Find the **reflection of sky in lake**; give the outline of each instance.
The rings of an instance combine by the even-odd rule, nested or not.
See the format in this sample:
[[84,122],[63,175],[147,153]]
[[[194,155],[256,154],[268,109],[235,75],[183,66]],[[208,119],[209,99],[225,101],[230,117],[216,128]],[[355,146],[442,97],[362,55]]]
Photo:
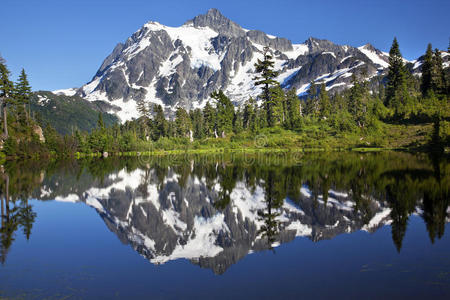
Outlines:
[[19,233],[0,275],[1,289],[14,295],[33,294],[39,297],[51,295],[82,297],[145,297],[183,298],[196,297],[241,298],[252,297],[259,298],[282,297],[290,298],[344,295],[348,297],[381,296],[387,292],[390,296],[407,297],[427,297],[448,295],[450,282],[448,272],[450,265],[448,254],[450,239],[448,235],[431,244],[423,222],[418,216],[411,217],[400,255],[393,245],[389,226],[384,227],[372,234],[363,231],[340,235],[332,239],[315,243],[306,238],[299,238],[276,248],[275,252],[265,251],[252,253],[231,267],[222,276],[215,275],[210,270],[199,268],[184,260],[171,261],[163,265],[153,265],[140,256],[131,248],[122,244],[105,226],[95,210],[83,204],[31,201],[38,216],[29,242]]

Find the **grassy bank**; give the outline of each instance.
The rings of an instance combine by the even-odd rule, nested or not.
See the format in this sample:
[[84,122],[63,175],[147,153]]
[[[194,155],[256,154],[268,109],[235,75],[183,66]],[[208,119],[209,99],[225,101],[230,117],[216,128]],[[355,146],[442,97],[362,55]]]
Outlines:
[[[132,139],[135,141],[122,148],[113,148],[100,151],[80,151],[79,147],[67,147],[62,151],[49,151],[41,153],[36,150],[25,157],[37,160],[42,157],[55,158],[74,157],[78,158],[87,157],[100,157],[105,151],[110,156],[134,156],[194,154],[237,153],[286,153],[328,151],[355,151],[362,152],[391,150],[410,151],[428,151],[433,129],[433,123],[418,124],[390,124],[382,123],[377,130],[361,130],[357,132],[339,132],[324,123],[306,126],[297,131],[291,130],[286,130],[281,127],[265,128],[255,133],[245,131],[239,134],[230,134],[222,138],[207,138],[190,141],[189,138],[171,138],[163,137],[156,141],[145,141],[141,139]],[[442,143],[448,148],[450,122],[444,122],[440,134]],[[17,159],[18,157],[10,156],[6,157],[5,153],[1,153],[4,159]]]
[[[240,134],[233,134],[223,138],[209,138],[191,141],[187,138],[162,138],[155,142],[151,141],[138,141],[131,151],[107,151],[109,155],[128,156],[151,155],[183,154],[187,153],[194,154],[231,153],[258,153],[334,151],[357,151],[361,152],[393,150],[414,151],[426,151],[433,129],[431,124],[412,125],[414,124],[397,125],[384,124],[377,132],[368,132],[364,134],[356,133],[339,133],[330,128],[317,126],[305,128],[300,132],[285,130],[280,127],[266,128],[256,133],[245,132]],[[80,157],[89,156],[101,156],[103,153],[81,153],[77,152],[76,156]]]

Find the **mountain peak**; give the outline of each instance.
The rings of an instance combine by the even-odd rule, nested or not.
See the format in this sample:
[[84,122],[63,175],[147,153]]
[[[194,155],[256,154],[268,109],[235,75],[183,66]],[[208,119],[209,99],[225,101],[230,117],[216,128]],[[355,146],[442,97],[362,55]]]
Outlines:
[[189,110],[204,106],[210,99],[210,93],[220,89],[239,106],[251,97],[256,98],[260,93],[260,88],[253,85],[254,61],[262,58],[263,47],[267,46],[273,51],[276,70],[280,72],[277,79],[284,88],[295,89],[297,95],[306,95],[310,82],[319,78],[327,84],[327,90],[340,91],[351,85],[350,73],[354,73],[366,67],[368,76],[374,76],[382,72],[388,64],[386,56],[380,52],[375,53],[365,48],[358,49],[348,46],[341,46],[327,40],[311,37],[302,44],[293,44],[287,39],[269,35],[261,31],[244,29],[226,17],[218,9],[211,9],[197,16],[180,27],[170,27],[154,22],[147,23],[123,43],[119,43],[105,60],[91,81],[80,89],[77,94],[91,101],[109,101],[121,109],[116,112],[123,122],[138,117],[136,101],[161,104],[168,115],[172,116],[176,105]]
[[212,29],[221,34],[232,36],[245,36],[245,31],[238,24],[232,21],[223,15],[219,10],[215,8],[210,8],[206,14],[202,14],[197,16],[193,19],[185,23],[185,25],[192,25],[195,27],[208,27]]
[[208,10],[206,14],[207,16],[216,17],[221,17],[225,18],[217,8],[212,8]]
[[373,52],[377,52],[377,50],[372,44],[368,43],[364,45],[360,48],[366,49]]

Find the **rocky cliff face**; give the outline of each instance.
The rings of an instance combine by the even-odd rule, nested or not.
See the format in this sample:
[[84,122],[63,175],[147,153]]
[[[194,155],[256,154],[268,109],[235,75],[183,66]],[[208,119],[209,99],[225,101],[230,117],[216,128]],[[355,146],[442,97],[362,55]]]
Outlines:
[[211,92],[222,88],[236,105],[240,105],[250,97],[256,97],[261,91],[253,85],[254,65],[258,58],[262,58],[263,46],[269,46],[275,58],[275,67],[280,73],[277,79],[285,89],[294,88],[300,96],[307,92],[311,81],[325,82],[328,90],[335,91],[341,90],[349,86],[353,74],[369,78],[385,71],[387,64],[387,55],[368,44],[358,48],[345,45],[337,45],[329,41],[310,38],[302,44],[293,44],[288,39],[271,36],[257,30],[247,30],[225,17],[217,9],[211,9],[206,14],[197,16],[180,27],[168,27],[155,22],[149,22],[136,32],[124,43],[119,43],[105,60],[91,81],[78,90],[77,94],[91,101],[102,100],[120,108],[117,114],[123,121],[138,117],[136,109],[136,101],[141,100],[162,105],[168,114],[174,111],[176,106],[182,106],[188,109],[205,106]]

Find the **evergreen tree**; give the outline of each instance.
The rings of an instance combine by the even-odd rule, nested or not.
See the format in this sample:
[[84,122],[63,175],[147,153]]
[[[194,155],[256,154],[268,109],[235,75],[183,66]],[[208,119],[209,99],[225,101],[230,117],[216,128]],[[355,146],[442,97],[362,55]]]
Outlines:
[[145,100],[141,99],[139,100],[138,100],[136,104],[137,106],[137,110],[140,116],[141,117],[145,119],[149,117],[149,113],[150,113],[146,103]]
[[446,81],[445,74],[443,67],[443,63],[441,55],[439,49],[435,49],[434,55],[433,56],[433,60],[431,76],[431,88],[437,93],[443,93],[445,90],[446,83],[444,82]]
[[167,124],[167,128],[166,135],[168,137],[175,137],[176,135],[176,129],[175,122],[170,120],[168,120],[166,124]]
[[176,131],[176,135],[179,137],[185,137],[189,136],[189,133],[192,127],[191,120],[187,112],[184,108],[180,107],[178,107],[176,113],[175,125]]
[[248,99],[244,105],[243,116],[243,125],[244,129],[248,129],[250,121],[250,119],[254,112],[253,109],[253,105],[249,104],[254,100],[251,97],[249,100]]
[[139,119],[139,124],[140,128],[141,136],[144,140],[147,139],[148,135],[148,131],[150,115],[150,111],[148,107],[146,102],[142,99],[137,101],[136,106],[137,104],[137,110],[140,116]]
[[219,136],[232,131],[233,127],[234,111],[234,107],[232,103],[228,97],[224,94],[222,90],[217,91],[219,92],[213,92],[211,95],[212,98],[216,100],[216,109],[217,113],[216,118],[216,129]]
[[350,90],[349,101],[348,108],[349,106],[349,111],[354,118],[355,122],[357,123],[359,127],[364,127],[366,123],[368,98],[368,93],[364,83],[359,83],[354,73],[351,81],[353,85]]
[[316,84],[313,80],[310,85],[307,102],[306,105],[306,113],[311,116],[316,117],[318,116],[319,110],[318,96]]
[[89,153],[90,151],[89,146],[86,139],[86,136],[82,135],[80,131],[76,129],[75,134],[75,138],[77,142],[78,147],[78,151],[82,153]]
[[325,83],[322,83],[321,86],[320,90],[319,105],[319,114],[320,118],[324,119],[329,118],[330,114],[331,114],[330,107],[330,100],[328,94],[327,90],[326,92],[326,87]]
[[348,102],[346,98],[341,94],[335,94],[333,97],[332,105],[334,113],[335,112],[348,111]]
[[168,123],[166,119],[165,118],[163,110],[161,105],[156,105],[156,103],[153,107],[154,118],[153,123],[154,126],[153,131],[153,140],[157,140],[161,137],[167,136],[168,128]]
[[243,127],[248,130],[252,132],[256,132],[258,127],[257,116],[257,108],[255,100],[251,97],[250,98],[246,103],[244,107],[243,118]]
[[300,101],[294,89],[291,89],[287,92],[286,97],[287,115],[286,124],[289,129],[294,129],[300,118],[301,114],[301,108]]
[[233,124],[233,132],[236,134],[238,134],[243,131],[243,114],[241,110],[239,108],[234,115]]
[[103,130],[104,128],[105,130],[105,127],[102,114],[103,113],[99,112],[98,117],[97,125],[97,129]]
[[431,43],[429,43],[423,61],[422,67],[421,88],[422,94],[424,97],[427,96],[430,91],[432,91],[432,80],[433,62],[434,64],[433,57],[433,52]]
[[214,107],[211,106],[210,102],[207,102],[203,110],[203,120],[204,124],[203,126],[205,134],[208,137],[214,136],[216,119],[216,113]]
[[392,46],[389,53],[389,66],[387,78],[386,100],[385,103],[386,106],[394,109],[396,115],[398,116],[404,114],[405,105],[407,105],[409,97],[407,87],[407,81],[406,70],[404,65],[402,56],[399,49],[399,45],[396,38],[394,38]]
[[29,100],[31,96],[31,87],[28,81],[27,76],[24,69],[22,69],[21,73],[18,79],[18,81],[15,87],[15,96],[17,103],[21,110],[23,107],[23,111],[19,111],[24,114],[26,119],[28,119],[27,111],[26,106],[29,102]]
[[9,80],[10,72],[6,66],[2,58],[0,61],[0,99],[2,103],[3,117],[4,139],[8,138],[7,112],[7,105],[14,102],[13,97],[14,87],[13,83]]
[[265,128],[268,126],[267,119],[267,113],[266,109],[263,108],[265,107],[258,107],[256,111],[257,129]]
[[280,84],[274,79],[278,76],[278,72],[273,70],[274,66],[273,56],[271,55],[269,47],[264,47],[263,52],[263,60],[258,59],[255,65],[255,71],[261,75],[255,77],[254,80],[256,80],[255,85],[258,86],[262,86],[263,93],[262,93],[261,97],[264,103],[264,107],[266,112],[267,124],[271,127],[275,125],[276,119],[274,108],[276,104],[275,99],[272,98],[271,92],[271,88],[278,86]]
[[272,101],[272,126],[280,124],[285,122],[287,113],[286,99],[285,94],[283,90],[280,85],[276,85],[270,89],[270,93]]
[[204,138],[205,134],[204,123],[203,114],[201,110],[197,108],[197,109],[194,110],[190,112],[190,116],[194,135],[194,138],[199,139],[200,139]]

